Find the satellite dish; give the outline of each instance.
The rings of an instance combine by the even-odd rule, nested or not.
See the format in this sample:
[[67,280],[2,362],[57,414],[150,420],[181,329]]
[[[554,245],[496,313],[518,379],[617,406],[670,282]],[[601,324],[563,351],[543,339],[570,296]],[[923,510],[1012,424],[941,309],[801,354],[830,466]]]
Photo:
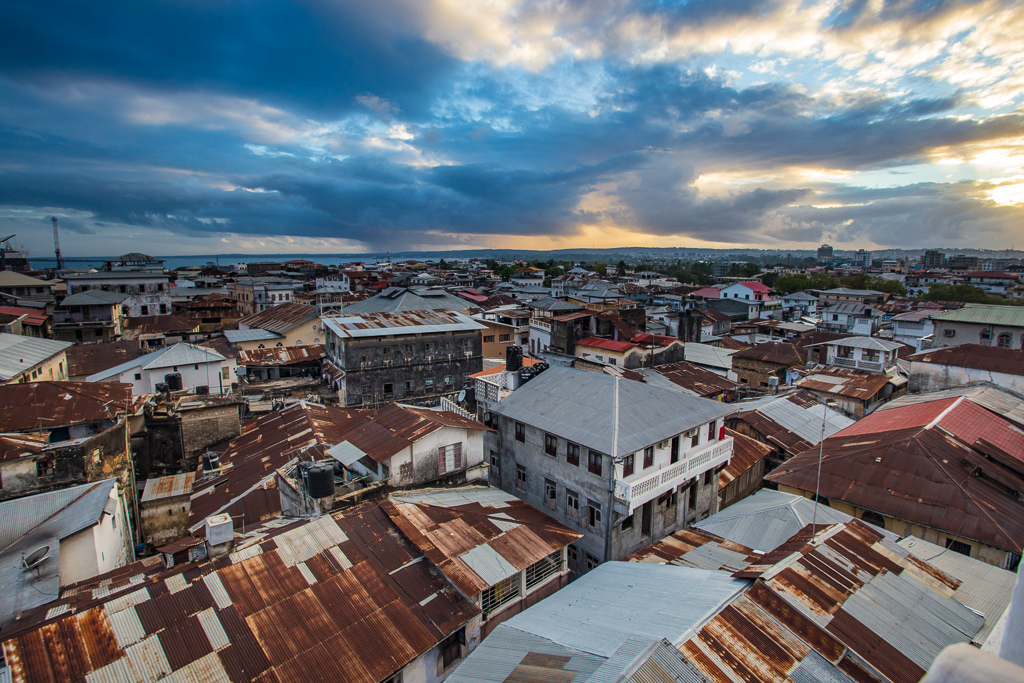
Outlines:
[[458,397],[458,399],[457,397],[458,402],[464,402],[466,397],[466,393],[465,389],[464,389],[459,392]]
[[42,546],[27,556],[22,558],[23,571],[29,571],[38,567],[48,559],[49,546]]

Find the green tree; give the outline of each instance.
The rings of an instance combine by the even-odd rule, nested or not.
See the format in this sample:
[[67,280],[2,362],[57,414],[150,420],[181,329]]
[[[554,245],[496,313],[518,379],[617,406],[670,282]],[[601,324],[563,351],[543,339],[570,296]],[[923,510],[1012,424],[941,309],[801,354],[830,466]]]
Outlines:
[[624,260],[620,260],[617,265],[617,275],[623,275],[627,269],[627,265]]
[[950,285],[944,284],[932,284],[927,293],[921,297],[925,300],[932,301],[951,301],[969,303],[987,303],[990,298],[985,291],[980,288],[971,285],[963,284]]
[[516,271],[516,266],[507,265],[506,266],[502,266],[498,269],[497,273],[501,280],[506,282],[510,280],[512,276]]
[[594,265],[593,270],[595,272],[599,275],[603,276],[607,274],[606,264],[602,263],[598,263]]
[[547,268],[546,273],[547,278],[551,278],[558,277],[564,274],[564,270],[561,266],[553,265]]

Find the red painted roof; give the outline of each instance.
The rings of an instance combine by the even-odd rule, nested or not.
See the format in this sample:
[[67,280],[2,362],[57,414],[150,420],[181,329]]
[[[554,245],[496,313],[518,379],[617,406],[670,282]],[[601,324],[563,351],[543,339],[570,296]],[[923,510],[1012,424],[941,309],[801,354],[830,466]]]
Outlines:
[[705,288],[698,289],[689,293],[689,296],[698,296],[706,298],[721,298],[721,290],[713,287],[703,287]]
[[962,277],[979,278],[1007,279],[1012,280],[1017,280],[1019,276],[1012,274],[1000,272],[977,271],[962,274]]
[[754,281],[748,281],[740,283],[753,291],[765,293],[769,293],[772,291],[770,287],[767,286],[762,283]]
[[967,444],[972,445],[983,440],[997,447],[1018,461],[1024,462],[1024,434],[1008,421],[965,398],[961,397],[938,400],[875,412],[834,435],[839,437],[876,434],[912,428],[927,428],[937,426]]
[[45,323],[49,317],[44,311],[28,308],[8,306],[0,306],[0,314],[4,314],[17,317],[26,316],[24,322],[31,325],[41,325]]
[[629,342],[622,342],[596,337],[591,337],[578,342],[576,346],[584,346],[594,348],[599,348],[619,352],[625,352],[638,347],[637,345]]
[[902,429],[925,427],[940,416],[947,409],[960,399],[950,398],[874,412],[835,434],[836,437],[874,434]]

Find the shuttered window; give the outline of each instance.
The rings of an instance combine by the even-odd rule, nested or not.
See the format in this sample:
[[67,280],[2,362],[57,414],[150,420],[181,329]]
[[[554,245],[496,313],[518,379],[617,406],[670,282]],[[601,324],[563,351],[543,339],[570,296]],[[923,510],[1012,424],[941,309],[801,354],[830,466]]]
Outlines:
[[439,474],[444,474],[462,469],[461,442],[447,446],[443,446],[438,449],[438,462]]

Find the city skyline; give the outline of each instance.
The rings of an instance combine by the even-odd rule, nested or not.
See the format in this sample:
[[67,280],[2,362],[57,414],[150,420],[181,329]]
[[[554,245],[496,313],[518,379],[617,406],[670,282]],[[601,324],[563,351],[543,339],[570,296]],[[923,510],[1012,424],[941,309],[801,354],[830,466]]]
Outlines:
[[275,2],[254,6],[202,3],[29,4],[7,7],[0,31],[0,229],[39,257],[53,252],[50,216],[59,216],[63,252],[85,254],[345,253],[495,248],[532,249],[660,247],[811,249],[825,241],[840,249],[930,248],[945,242],[991,249],[1011,248],[1024,217],[1024,9],[1012,2],[734,2],[641,3],[628,1],[539,3],[384,0],[371,8],[332,2]]

